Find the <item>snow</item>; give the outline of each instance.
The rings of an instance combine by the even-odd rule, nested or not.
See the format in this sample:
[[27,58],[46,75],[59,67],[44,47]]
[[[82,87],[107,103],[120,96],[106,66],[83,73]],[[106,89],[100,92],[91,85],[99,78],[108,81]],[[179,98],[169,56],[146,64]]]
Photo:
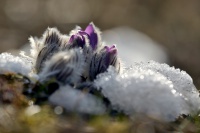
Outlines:
[[9,53],[1,53],[0,56],[0,73],[2,74],[8,72],[12,72],[19,73],[24,75],[28,75],[32,70],[32,66],[31,62],[27,59],[22,57],[16,56],[14,56]]
[[165,76],[168,80],[172,81],[173,85],[175,90],[183,95],[187,100],[188,104],[190,104],[191,108],[190,107],[191,111],[196,111],[194,110],[200,109],[200,106],[199,93],[195,86],[194,86],[192,78],[184,71],[179,70],[181,69],[176,69],[173,67],[168,66],[170,65],[165,64],[161,64],[154,61],[148,61],[150,62],[142,63],[143,62],[138,63],[134,63],[133,65],[133,69],[139,68],[143,69],[150,70],[160,73]]
[[102,101],[98,99],[94,96],[85,92],[82,92],[71,87],[67,85],[65,86],[63,86],[60,88],[54,93],[49,97],[49,102],[55,105],[61,106],[65,108],[65,109],[69,111],[73,111],[82,113],[97,114],[101,114],[105,112],[105,107],[102,102]]
[[[179,115],[184,114],[188,114],[195,110],[193,107],[199,107],[199,99],[195,96],[198,94],[196,89],[193,84],[189,75],[184,72],[181,72],[172,68],[167,65],[160,64],[153,62],[156,64],[151,64],[153,68],[162,68],[163,71],[160,72],[153,69],[145,69],[149,67],[149,63],[141,65],[142,63],[140,65],[136,63],[130,68],[125,69],[121,75],[116,74],[112,67],[110,67],[107,73],[100,74],[95,82],[95,84],[101,91],[103,95],[109,99],[113,107],[114,108],[122,111],[131,116],[137,113],[148,115],[148,116],[167,121],[171,121],[176,119]],[[189,87],[187,91],[179,91],[182,90],[178,87],[183,87],[182,89]],[[189,81],[190,84],[191,82],[191,86],[187,86]],[[170,81],[170,77],[175,79]],[[188,81],[187,83],[183,81]]]

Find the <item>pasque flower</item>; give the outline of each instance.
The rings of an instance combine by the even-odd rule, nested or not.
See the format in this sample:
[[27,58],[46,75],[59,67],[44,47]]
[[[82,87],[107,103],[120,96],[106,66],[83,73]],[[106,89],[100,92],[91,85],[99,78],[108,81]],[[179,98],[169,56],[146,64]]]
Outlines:
[[[115,45],[110,46],[104,46],[101,40],[99,28],[98,30],[92,22],[83,30],[80,28],[75,29],[69,36],[61,34],[57,29],[53,28],[48,28],[46,32],[44,33],[43,37],[39,39],[35,39],[31,38],[32,56],[35,60],[34,66],[39,76],[39,82],[43,84],[47,84],[53,82],[57,82],[61,86],[66,86],[64,85],[70,86],[75,89],[81,94],[82,92],[79,86],[86,87],[88,80],[90,84],[94,84],[92,82],[98,74],[106,72],[109,66],[113,66],[118,73],[120,70],[120,62],[117,53],[117,49]],[[41,99],[46,99],[55,92],[57,95],[57,88],[51,90],[47,87],[44,92],[38,91],[38,87],[35,88],[37,89],[33,89],[30,94],[34,94],[34,95],[39,102],[41,102]],[[95,94],[90,93],[94,96]]]
[[[74,89],[77,89],[78,93],[83,93],[80,87],[87,87],[88,83],[92,85],[94,80],[98,74],[106,72],[110,65],[115,68],[116,72],[120,72],[120,62],[118,58],[118,54],[117,49],[115,45],[109,46],[104,45],[101,41],[100,30],[91,22],[85,29],[77,28],[68,35],[62,34],[55,28],[49,28],[46,30],[41,38],[30,38],[31,46],[32,47],[31,52],[32,60],[35,71],[38,75],[38,85],[33,89],[25,91],[29,93],[23,93],[28,96],[34,97],[38,103],[47,100],[50,96],[59,91],[58,86],[70,86]],[[53,88],[48,86],[52,86],[52,84],[58,87]],[[44,87],[47,83],[47,87],[44,90]],[[90,93],[94,96],[95,94]]]
[[[80,66],[84,70],[78,75],[86,80],[94,80],[99,73],[105,72],[110,65],[114,66],[118,72],[120,69],[120,63],[117,54],[117,50],[115,45],[110,47],[106,46],[102,46],[99,28],[98,30],[92,22],[83,30],[80,28],[76,29],[70,36],[62,35],[57,29],[53,28],[48,28],[41,39],[35,39],[31,38],[32,52],[35,59],[34,63],[36,72],[44,79],[50,76],[65,84],[67,84],[71,80],[67,80],[70,76],[72,80],[74,75],[67,75],[66,72],[71,71],[69,66],[73,66],[73,71],[78,71],[79,64],[84,64]],[[74,61],[67,61],[63,58],[67,56],[69,59]],[[82,52],[77,54],[77,49],[81,50]],[[58,71],[61,73],[51,74],[56,71]],[[77,57],[73,57],[73,50]],[[85,61],[82,63],[80,63],[80,60]],[[75,78],[76,80],[77,76],[76,74]],[[76,60],[73,59],[76,58]]]
[[85,30],[79,29],[76,30],[75,33],[70,36],[64,35],[63,35],[55,28],[48,28],[40,39],[31,37],[30,40],[32,49],[31,50],[31,54],[34,59],[33,64],[34,62],[36,72],[39,73],[43,69],[45,61],[49,59],[56,53],[60,51],[67,50],[80,47],[79,48],[83,49],[83,55],[84,53],[86,60],[84,61],[88,64],[89,64],[92,54],[97,48],[101,46],[100,40],[101,40],[100,36],[100,32],[95,26],[92,22],[86,28]]

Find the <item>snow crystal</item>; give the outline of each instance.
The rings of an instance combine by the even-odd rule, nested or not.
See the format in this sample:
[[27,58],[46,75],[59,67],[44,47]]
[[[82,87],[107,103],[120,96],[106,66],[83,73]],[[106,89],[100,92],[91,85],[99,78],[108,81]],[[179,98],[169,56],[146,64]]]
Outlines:
[[[110,67],[107,73],[100,74],[95,82],[95,83],[101,91],[103,95],[109,99],[113,107],[113,108],[124,111],[127,115],[132,115],[135,113],[142,113],[154,117],[168,121],[173,120],[183,113],[187,113],[189,106],[186,101],[182,96],[180,92],[179,94],[173,87],[173,82],[169,80],[163,75],[159,73],[149,69],[144,69],[137,67],[132,68],[134,69],[129,69],[125,70],[123,74],[117,75],[114,71],[112,67]],[[187,108],[184,110],[183,112],[183,108]]]
[[14,56],[9,53],[3,53],[1,54],[0,55],[0,73],[12,72],[19,73],[24,75],[28,75],[31,71],[32,69],[32,65],[30,61],[25,58],[17,56]]
[[101,101],[94,96],[90,94],[86,93],[80,91],[70,87],[71,86],[64,86],[60,88],[54,93],[49,97],[49,102],[55,105],[61,106],[65,108],[66,110],[71,111],[76,111],[82,113],[96,114],[100,114],[104,113],[105,109],[105,107]]
[[194,110],[200,109],[200,104],[199,93],[195,86],[194,86],[192,78],[184,71],[179,70],[181,69],[176,69],[173,67],[168,66],[170,65],[165,64],[161,64],[154,61],[149,61],[151,62],[141,63],[134,63],[133,65],[133,69],[137,69],[139,68],[147,70],[151,70],[155,72],[157,72],[165,76],[168,80],[172,81],[174,88],[176,91],[182,94],[190,105],[191,107],[191,111],[196,111]]

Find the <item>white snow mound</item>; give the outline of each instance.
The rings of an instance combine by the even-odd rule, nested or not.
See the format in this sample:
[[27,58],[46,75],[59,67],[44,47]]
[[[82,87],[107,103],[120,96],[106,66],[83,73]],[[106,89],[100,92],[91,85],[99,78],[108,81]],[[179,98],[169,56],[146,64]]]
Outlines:
[[140,113],[156,118],[164,120],[169,121],[175,120],[179,115],[191,113],[198,110],[200,101],[198,97],[198,92],[193,84],[190,76],[185,72],[172,68],[165,64],[160,64],[152,61],[148,63],[135,63],[131,68],[127,69],[120,75],[116,74],[112,67],[109,68],[108,72],[99,75],[95,81],[95,83],[99,89],[101,89],[102,94],[109,99],[113,107],[114,108],[123,111],[128,115],[132,115],[135,113]]

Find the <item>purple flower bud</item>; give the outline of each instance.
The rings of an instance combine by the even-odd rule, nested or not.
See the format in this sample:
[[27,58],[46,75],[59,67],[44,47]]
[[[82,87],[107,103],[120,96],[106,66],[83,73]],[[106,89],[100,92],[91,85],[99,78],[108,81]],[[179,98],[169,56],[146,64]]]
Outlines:
[[76,35],[72,35],[68,43],[68,45],[71,47],[69,48],[74,47],[72,48],[76,47],[80,47],[83,48],[86,42],[85,41],[85,37],[82,35],[78,33]]
[[95,30],[95,27],[93,23],[91,23],[86,27],[85,31],[88,35],[89,40],[90,42],[90,44],[93,50],[95,50],[97,46],[98,42],[98,38],[97,34]]
[[53,55],[51,59],[46,62],[44,68],[40,74],[39,72],[39,77],[41,82],[51,80],[49,79],[54,79],[63,84],[74,84],[78,82],[79,81],[83,71],[84,65],[84,56],[82,55],[82,51],[79,50],[81,49],[71,49],[73,50],[68,50],[56,53],[57,54]]
[[102,73],[106,71],[110,65],[114,67],[118,73],[119,71],[120,73],[120,62],[117,56],[117,50],[115,45],[113,45],[110,47],[106,46],[99,51],[100,52],[95,53],[93,57],[92,58],[90,65],[89,76],[90,74],[90,80],[94,80],[98,74]]
[[105,46],[104,49],[107,54],[106,55],[105,59],[105,63],[107,67],[110,65],[116,66],[115,65],[116,61],[115,63],[117,56],[116,58],[117,52],[117,50],[115,45],[110,46],[112,47]]
[[92,48],[89,46],[88,40],[87,35],[88,37],[87,33],[83,32],[84,31],[80,31],[74,35],[71,36],[68,43],[67,47],[64,49],[69,49],[78,47],[82,48],[83,52],[83,54],[85,57],[85,62],[89,62],[91,57],[91,55],[93,52]]
[[[89,45],[94,52],[96,50],[98,46],[98,42],[100,41],[100,31],[95,27],[93,23],[90,23],[86,28],[85,30],[82,30],[79,28],[73,31],[71,35],[70,39],[68,43],[70,45],[66,45],[65,49],[69,49],[75,47],[82,47],[82,49],[85,45],[87,48]],[[87,44],[86,45],[87,41],[89,43],[88,46],[86,46]]]

